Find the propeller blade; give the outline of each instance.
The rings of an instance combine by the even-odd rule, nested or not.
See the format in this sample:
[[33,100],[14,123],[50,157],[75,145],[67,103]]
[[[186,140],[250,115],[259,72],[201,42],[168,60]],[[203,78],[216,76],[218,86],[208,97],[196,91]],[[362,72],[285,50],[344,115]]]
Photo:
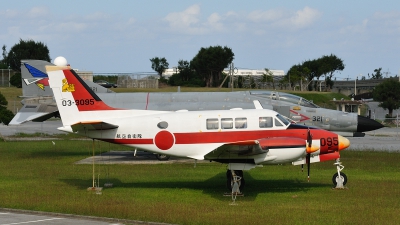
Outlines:
[[308,183],[310,180],[310,153],[308,153],[307,156],[307,161],[306,159],[308,174]]
[[[309,183],[310,179],[310,160],[311,152],[307,152],[306,160],[307,166],[308,177],[307,178]],[[307,131],[307,137],[308,149],[311,149],[312,143],[312,136],[309,128]]]

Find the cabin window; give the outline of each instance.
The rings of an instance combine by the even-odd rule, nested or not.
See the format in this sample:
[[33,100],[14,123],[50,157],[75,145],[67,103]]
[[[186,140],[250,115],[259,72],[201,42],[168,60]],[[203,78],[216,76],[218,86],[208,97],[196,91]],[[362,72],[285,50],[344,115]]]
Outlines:
[[157,125],[158,128],[162,129],[166,129],[168,127],[168,123],[165,121],[161,121],[163,122],[159,122]]
[[235,118],[235,128],[238,129],[242,129],[247,128],[247,118],[243,117],[239,118]]
[[219,122],[217,118],[212,118],[214,119],[207,119],[206,122],[206,126],[208,130],[214,130],[219,129]]
[[275,119],[275,126],[283,126],[283,124],[277,119]]
[[221,128],[224,129],[233,129],[233,119],[231,118],[221,118]]
[[272,117],[259,117],[259,127],[262,128],[268,128],[273,127],[273,122]]

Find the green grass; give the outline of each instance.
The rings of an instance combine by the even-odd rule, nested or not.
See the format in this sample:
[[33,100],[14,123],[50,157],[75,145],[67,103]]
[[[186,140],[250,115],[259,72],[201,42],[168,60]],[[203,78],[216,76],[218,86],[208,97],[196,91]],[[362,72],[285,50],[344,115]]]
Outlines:
[[[92,185],[92,166],[74,163],[91,155],[92,141],[57,140],[55,146],[49,141],[23,142],[0,142],[0,207],[65,213],[180,224],[400,224],[400,172],[399,167],[400,153],[342,151],[342,161],[345,167],[344,171],[349,179],[346,190],[332,190],[331,178],[335,170],[332,162],[311,164],[311,183],[306,183],[306,173],[301,172],[300,167],[287,164],[258,168],[245,172],[246,186],[244,190],[245,196],[237,199],[237,205],[231,205],[231,198],[221,196],[225,191],[225,165],[214,163],[198,163],[196,168],[190,163],[145,165],[96,165],[96,172],[99,176],[101,185],[108,181],[114,184],[114,188],[104,188],[101,196],[85,190]],[[112,150],[131,150],[133,149],[96,141],[96,153]]]
[[66,139],[86,139],[91,140],[85,137],[74,133],[72,133],[48,134],[39,132],[33,133],[28,133],[20,132],[18,133],[13,134],[15,135],[7,136],[8,139],[19,138],[47,138]]
[[16,113],[22,106],[20,102],[21,102],[22,99],[18,97],[21,96],[22,96],[22,88],[10,87],[0,87],[0,93],[5,97],[8,102],[7,109],[11,110],[14,113]]

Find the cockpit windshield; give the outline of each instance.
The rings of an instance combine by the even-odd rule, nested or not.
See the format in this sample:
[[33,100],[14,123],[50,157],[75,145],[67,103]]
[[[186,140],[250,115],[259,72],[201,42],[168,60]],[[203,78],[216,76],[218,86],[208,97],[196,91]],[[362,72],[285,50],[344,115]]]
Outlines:
[[297,105],[313,108],[320,108],[319,106],[299,96],[294,95],[286,93],[270,91],[250,91],[251,96],[252,95],[255,95],[259,97],[270,98],[270,99],[283,101],[295,104],[299,104]]
[[276,115],[276,116],[278,120],[279,120],[284,124],[286,125],[284,126],[288,126],[290,123],[288,120],[281,115],[279,114]]

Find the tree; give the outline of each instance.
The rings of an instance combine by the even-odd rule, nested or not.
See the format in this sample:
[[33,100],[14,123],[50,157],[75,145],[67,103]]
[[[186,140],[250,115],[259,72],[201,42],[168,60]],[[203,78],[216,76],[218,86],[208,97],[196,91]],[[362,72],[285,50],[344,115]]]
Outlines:
[[6,125],[8,125],[10,121],[11,121],[14,116],[14,115],[11,111],[7,109],[7,105],[8,103],[5,97],[0,93],[0,123],[2,123]]
[[9,81],[11,85],[12,85],[18,88],[22,88],[22,80],[21,73],[15,73],[12,77],[11,75],[10,81]]
[[218,82],[222,81],[222,73],[224,69],[232,62],[234,58],[234,54],[231,49],[227,47],[215,46],[211,46],[207,48],[201,48],[195,57],[191,60],[190,64],[193,69],[202,77],[206,84],[206,87],[210,87],[219,85]]
[[[290,82],[294,84],[300,83],[300,90],[303,91],[305,87],[307,87],[310,82],[312,81],[313,77],[313,75],[310,69],[306,66],[306,62],[302,65],[298,64],[291,67],[288,72],[287,78],[288,80],[290,75]],[[303,82],[306,81],[306,85],[304,84],[303,86]]]
[[326,76],[325,77],[325,87],[332,87],[333,83],[332,78],[334,73],[339,70],[340,71],[344,70],[345,66],[343,63],[343,60],[339,58],[335,55],[332,54],[328,56],[324,56],[318,59],[319,69],[321,74]]
[[381,107],[386,110],[387,108],[389,111],[389,117],[392,117],[393,110],[400,108],[400,82],[394,79],[385,79],[382,83],[376,86],[375,87],[372,93],[373,95],[373,99],[380,102],[379,107]]
[[[340,71],[344,69],[345,65],[343,64],[343,60],[332,54],[328,56],[323,56],[317,59],[304,61],[302,64],[292,66],[288,72],[287,76],[290,76],[290,83],[296,82],[300,82],[301,86],[303,80],[308,80],[308,89],[312,91],[312,86],[309,86],[313,79],[318,79],[323,75],[325,75],[325,86],[332,86],[333,84],[332,78],[334,73],[339,70]],[[318,82],[314,82],[314,89],[317,89]]]
[[0,60],[0,69],[8,69],[8,67],[5,62],[5,59],[7,55],[6,47],[7,46],[3,45],[2,50],[3,51],[2,54],[3,58],[4,59]]
[[162,76],[162,73],[167,69],[168,69],[169,64],[165,58],[153,57],[155,58],[151,58],[150,60],[152,64],[151,66],[153,70],[157,72],[161,80]]
[[271,71],[267,68],[265,68],[265,73],[263,73],[262,78],[262,82],[266,82],[265,83],[271,82],[274,90],[275,88],[275,86],[273,76],[273,72]]
[[177,66],[178,73],[180,73],[182,81],[189,81],[190,77],[191,79],[192,72],[190,68],[190,63],[188,61],[184,60],[179,60],[178,63],[178,68]]
[[19,71],[20,73],[21,60],[26,59],[31,59],[42,60],[50,62],[49,50],[45,44],[41,42],[36,42],[32,40],[24,40],[20,39],[20,42],[16,44],[12,47],[8,53],[6,51],[6,45],[3,46],[3,58],[4,56],[3,62],[8,66],[15,71]]
[[[383,78],[383,74],[381,72],[382,68],[378,68],[380,69],[374,69],[374,73],[371,74],[371,79],[381,79]],[[369,73],[368,76],[369,77],[370,77]]]

